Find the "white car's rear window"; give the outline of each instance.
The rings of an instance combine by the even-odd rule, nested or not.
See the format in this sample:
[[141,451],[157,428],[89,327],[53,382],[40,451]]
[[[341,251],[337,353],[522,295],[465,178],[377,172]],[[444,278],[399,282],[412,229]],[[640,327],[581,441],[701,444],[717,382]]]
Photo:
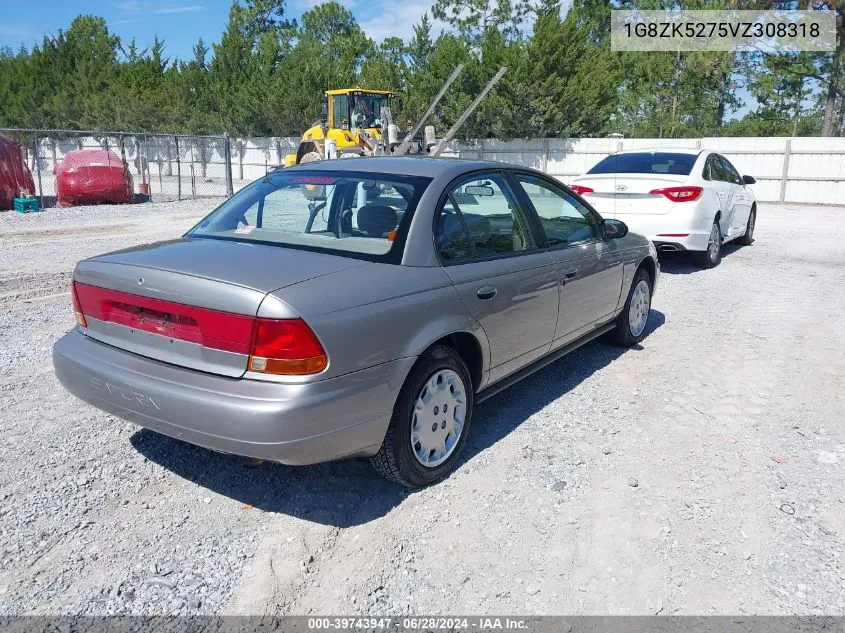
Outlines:
[[696,154],[660,152],[633,152],[627,153],[613,154],[603,159],[586,173],[590,174],[621,173],[689,175],[698,156]]

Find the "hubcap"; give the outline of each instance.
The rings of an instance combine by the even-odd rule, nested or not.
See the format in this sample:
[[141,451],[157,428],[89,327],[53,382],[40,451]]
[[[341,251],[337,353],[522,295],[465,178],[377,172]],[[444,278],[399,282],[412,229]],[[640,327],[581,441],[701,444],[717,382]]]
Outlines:
[[708,245],[708,253],[712,261],[715,261],[718,255],[720,244],[719,245],[720,235],[718,224],[714,223],[710,235]]
[[455,371],[443,369],[432,374],[421,389],[414,406],[410,437],[411,446],[418,463],[430,468],[440,465],[454,452],[464,427],[466,395],[463,381]]
[[650,308],[650,291],[649,286],[646,280],[642,279],[636,286],[632,294],[629,310],[629,325],[631,334],[635,337],[640,336],[645,329]]

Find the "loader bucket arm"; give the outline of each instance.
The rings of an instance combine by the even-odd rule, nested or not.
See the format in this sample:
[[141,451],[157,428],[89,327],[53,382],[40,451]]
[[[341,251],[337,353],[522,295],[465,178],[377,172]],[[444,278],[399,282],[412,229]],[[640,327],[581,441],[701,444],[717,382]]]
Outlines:
[[507,71],[507,67],[502,67],[490,81],[476,98],[470,105],[461,115],[434,149],[431,155],[434,157],[438,156],[443,150],[448,142],[454,137],[458,130],[465,122],[481,102],[495,85]]
[[425,112],[395,151],[393,155],[401,156],[407,153],[413,139],[419,131],[426,120],[433,112],[435,108],[446,92],[464,68],[463,64],[459,64],[452,73],[435,97]]

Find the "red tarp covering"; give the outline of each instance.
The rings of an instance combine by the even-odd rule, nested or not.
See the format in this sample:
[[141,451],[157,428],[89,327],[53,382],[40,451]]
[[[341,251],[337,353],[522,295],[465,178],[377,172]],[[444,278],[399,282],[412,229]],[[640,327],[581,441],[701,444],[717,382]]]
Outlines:
[[107,203],[124,203],[133,201],[133,183],[131,175],[119,156],[113,152],[101,149],[86,149],[69,152],[56,170],[56,183],[57,201],[60,206]]
[[12,140],[0,133],[0,210],[11,210],[14,206],[14,198],[21,197],[33,196],[35,192],[34,182],[28,167],[24,164],[20,147]]

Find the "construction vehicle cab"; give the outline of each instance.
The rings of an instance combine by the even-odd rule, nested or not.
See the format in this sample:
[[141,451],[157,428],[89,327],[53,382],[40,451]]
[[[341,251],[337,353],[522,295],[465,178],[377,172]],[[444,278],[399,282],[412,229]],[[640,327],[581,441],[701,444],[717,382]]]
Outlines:
[[326,91],[324,98],[321,119],[304,133],[296,154],[288,154],[285,158],[285,167],[318,159],[317,155],[325,158],[326,140],[332,140],[338,156],[371,154],[380,142],[385,129],[390,122],[388,112],[395,94],[387,91],[371,90],[356,87],[352,88]]

